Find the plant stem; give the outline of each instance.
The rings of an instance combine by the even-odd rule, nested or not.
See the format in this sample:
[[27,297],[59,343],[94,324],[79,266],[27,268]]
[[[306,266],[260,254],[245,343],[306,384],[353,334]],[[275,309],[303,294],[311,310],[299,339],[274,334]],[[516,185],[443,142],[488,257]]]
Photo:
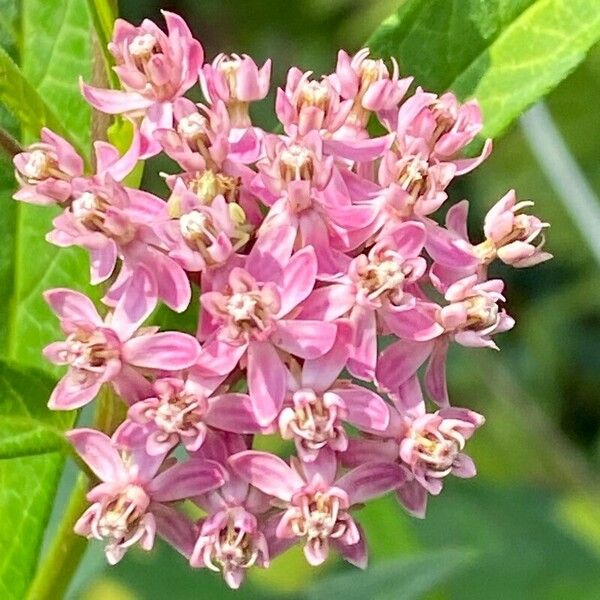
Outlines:
[[[63,598],[85,552],[87,544],[87,538],[74,533],[74,524],[87,508],[89,504],[86,497],[90,481],[87,475],[80,473],[73,488],[62,518],[48,552],[44,557],[28,591],[27,600],[59,600]],[[109,386],[105,385],[102,389],[97,400],[97,407],[93,425],[95,429],[111,435],[117,426],[123,419],[124,404],[114,393]]]
[[58,600],[63,597],[76,570],[85,552],[87,542],[86,538],[75,534],[73,530],[76,521],[86,509],[88,504],[85,496],[88,488],[88,478],[81,473],[77,479],[63,517],[50,548],[35,576],[28,592],[27,600]]

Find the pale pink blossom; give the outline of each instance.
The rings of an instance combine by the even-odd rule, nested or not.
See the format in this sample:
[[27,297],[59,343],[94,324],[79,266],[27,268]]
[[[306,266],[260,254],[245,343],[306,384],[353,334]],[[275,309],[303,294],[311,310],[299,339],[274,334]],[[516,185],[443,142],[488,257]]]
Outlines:
[[230,455],[247,449],[247,445],[240,436],[226,434],[219,436],[213,433],[209,437],[197,456],[218,462],[227,474],[227,480],[220,488],[195,497],[193,501],[208,514],[197,524],[197,538],[190,559],[191,566],[205,568],[222,573],[223,578],[229,587],[236,589],[243,583],[247,569],[256,566],[267,569],[270,560],[266,537],[263,531],[264,523],[263,515],[272,508],[268,497],[256,488],[250,485],[230,468],[228,461]]
[[434,413],[426,413],[423,401],[414,408],[406,412],[391,411],[392,417],[388,429],[378,438],[351,439],[348,452],[343,456],[348,465],[360,465],[367,461],[388,460],[404,467],[410,472],[410,476],[396,490],[397,497],[410,513],[421,518],[425,516],[428,494],[437,495],[442,491],[444,478],[450,474],[463,478],[475,477],[476,469],[471,458],[463,452],[466,442],[485,421],[483,416],[473,411],[462,408],[445,408]]
[[85,98],[94,108],[109,114],[125,114],[139,125],[143,142],[139,152],[142,158],[154,155],[160,151],[160,147],[153,138],[153,133],[157,128],[171,127],[173,119],[173,101],[181,96],[197,82],[199,70],[203,61],[203,48],[193,37],[187,25],[180,16],[162,10],[167,26],[166,34],[153,22],[145,19],[139,28],[119,18],[116,22],[109,50],[117,62],[114,68],[125,91],[97,88],[81,83],[82,92]]
[[350,324],[339,320],[337,338],[331,350],[320,358],[305,361],[301,368],[296,362],[292,363],[291,372],[288,384],[288,395],[278,419],[279,430],[283,439],[293,439],[299,456],[304,461],[314,461],[322,449],[326,447],[337,452],[344,452],[348,445],[348,437],[344,427],[344,421],[360,430],[375,433],[382,431],[387,427],[389,419],[388,406],[380,396],[371,390],[346,380],[338,379],[348,360],[353,334]]
[[75,532],[86,537],[106,541],[105,552],[108,562],[113,565],[119,562],[128,549],[138,543],[146,552],[152,549],[156,532],[167,537],[176,536],[180,528],[185,526],[185,518],[168,504],[220,487],[225,482],[225,474],[218,464],[212,461],[194,459],[159,471],[165,455],[150,456],[138,448],[122,448],[102,432],[90,429],[75,429],[66,435],[79,454],[100,482],[88,492],[87,498],[92,504],[78,520],[74,528]]
[[269,91],[271,71],[271,62],[269,58],[260,69],[253,59],[244,53],[241,57],[237,54],[227,55],[222,53],[214,58],[212,63],[203,65],[200,75],[200,82],[204,96],[209,103],[214,104],[218,101],[224,102],[230,115],[232,127],[237,128],[247,128],[252,126],[248,110],[248,103],[264,99]]
[[45,205],[54,204],[63,204],[71,198],[72,179],[83,176],[84,165],[83,160],[69,142],[47,128],[42,128],[41,133],[41,141],[31,145],[25,150],[14,157],[15,175],[21,187],[15,194],[14,198],[28,203]]
[[248,387],[258,422],[264,426],[269,425],[279,413],[286,391],[286,369],[282,357],[287,354],[307,359],[316,358],[326,353],[334,342],[337,328],[334,323],[294,319],[294,309],[313,291],[317,268],[314,250],[309,246],[292,255],[294,232],[291,227],[281,227],[262,236],[248,255],[244,268],[235,267],[230,271],[227,287],[221,291],[209,291],[202,294],[201,301],[203,312],[200,332],[203,339],[207,338],[199,363],[208,373],[227,374],[242,360],[247,367]]
[[324,77],[319,81],[311,79],[312,71],[304,72],[293,66],[288,72],[285,89],[278,88],[277,92],[276,109],[277,115],[287,134],[291,136],[297,135],[302,136],[313,130],[322,131],[325,135],[333,133],[343,126],[355,101],[351,98],[342,101],[339,92],[328,78]]
[[149,384],[143,375],[146,371],[156,369],[176,371],[189,367],[195,363],[199,355],[200,346],[193,336],[177,332],[166,332],[156,333],[156,328],[138,329],[155,308],[157,300],[156,281],[145,268],[141,267],[134,274],[127,285],[128,289],[111,313],[102,319],[91,300],[82,294],[71,290],[59,288],[47,291],[44,296],[49,305],[59,318],[61,328],[68,337],[65,341],[52,343],[44,349],[44,356],[56,365],[68,365],[68,372],[58,383],[49,400],[49,407],[56,410],[68,410],[80,407],[91,401],[98,393],[102,385],[110,382],[123,397],[131,400],[147,396]]
[[412,82],[412,78],[406,78],[400,79],[398,65],[395,59],[391,58],[392,66],[392,74],[388,69],[383,60],[369,58],[370,52],[368,48],[364,48],[351,57],[343,50],[339,51],[335,73],[329,78],[343,99],[352,99],[353,107],[344,128],[340,133],[340,137],[367,137],[366,126],[371,113],[392,110],[399,104]]
[[362,568],[366,566],[367,554],[364,536],[350,513],[353,505],[365,502],[396,488],[405,481],[405,471],[394,464],[382,462],[365,463],[341,476],[337,476],[337,461],[333,452],[321,452],[315,461],[302,463],[293,459],[290,466],[277,456],[264,452],[248,450],[235,454],[228,460],[234,472],[266,494],[274,497],[275,501],[283,510],[272,518],[272,531],[269,544],[272,556],[301,540],[304,544],[304,554],[310,565],[318,566],[327,559],[330,546],[336,549],[348,562]]
[[197,272],[226,263],[236,252],[243,248],[250,238],[251,227],[247,222],[243,209],[235,202],[228,203],[222,195],[218,195],[208,204],[203,203],[198,196],[190,191],[182,180],[178,178],[168,202],[171,219],[160,224],[156,229],[168,250],[168,255],[183,267],[186,271]]
[[499,349],[493,340],[494,335],[510,330],[514,325],[514,320],[498,305],[505,300],[502,294],[504,283],[497,279],[479,282],[477,275],[471,275],[456,282],[447,289],[445,295],[448,304],[442,307],[432,303],[420,303],[414,311],[422,316],[421,328],[412,340],[402,339],[389,346],[379,356],[376,377],[379,386],[394,396],[424,362],[429,359],[425,380],[428,391],[436,403],[441,406],[448,406],[448,394],[446,382],[446,360],[449,344],[452,340],[466,347],[485,347]]
[[119,257],[123,263],[118,276],[105,297],[105,302],[113,307],[126,289],[130,277],[140,266],[145,266],[155,279],[159,296],[168,306],[180,312],[187,308],[191,295],[189,282],[181,266],[167,255],[163,248],[163,243],[154,230],[154,225],[168,219],[167,204],[159,198],[147,192],[125,187],[113,180],[109,173],[89,179],[79,179],[73,186],[73,199],[63,213],[53,220],[54,229],[47,234],[47,240],[60,247],[81,246],[90,252],[90,278],[93,285],[107,280],[114,273]]
[[347,274],[332,280],[331,284],[317,289],[303,304],[301,318],[332,320],[348,314],[354,333],[347,367],[354,376],[369,380],[374,377],[377,360],[377,332],[383,330],[410,338],[415,332],[423,336],[421,314],[413,310],[418,300],[413,293],[415,283],[419,281],[426,271],[426,260],[420,256],[425,240],[425,226],[416,222],[408,222],[400,225],[391,233],[373,246],[367,255],[361,254],[350,262]]
[[357,247],[365,241],[373,231],[369,226],[375,222],[377,207],[367,203],[353,202],[353,191],[336,170],[334,156],[324,156],[324,143],[317,132],[313,131],[304,136],[302,140],[284,140],[272,135],[265,139],[266,158],[258,162],[259,175],[253,183],[253,190],[270,209],[261,228],[261,232],[282,226],[294,227],[299,247],[312,246],[316,253],[319,275],[333,275],[345,272],[349,259],[344,253]]
[[153,456],[166,453],[180,443],[190,452],[197,451],[204,442],[210,427],[221,430],[242,433],[254,433],[261,430],[255,419],[249,395],[240,393],[216,393],[209,381],[202,384],[199,379],[190,378],[164,377],[156,380],[152,385],[152,395],[131,405],[127,414],[127,419],[121,427],[119,439],[144,439],[147,453]]

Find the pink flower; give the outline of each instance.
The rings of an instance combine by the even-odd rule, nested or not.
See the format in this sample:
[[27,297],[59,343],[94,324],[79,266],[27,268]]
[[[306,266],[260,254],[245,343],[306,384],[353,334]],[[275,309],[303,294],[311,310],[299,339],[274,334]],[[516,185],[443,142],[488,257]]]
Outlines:
[[185,310],[190,301],[191,293],[189,282],[182,268],[163,251],[161,241],[153,229],[154,224],[167,220],[167,205],[159,198],[143,191],[125,187],[114,181],[109,173],[89,179],[79,179],[73,186],[73,200],[63,213],[53,220],[54,230],[47,235],[47,240],[60,247],[81,246],[89,251],[91,260],[91,284],[102,283],[114,273],[118,257],[123,260],[121,272],[105,297],[106,304],[114,305],[127,287],[127,283],[133,272],[141,266],[146,266],[156,280],[159,296],[165,303],[178,312]]
[[209,427],[241,433],[254,433],[260,430],[253,413],[251,401],[247,394],[237,393],[214,394],[211,385],[203,385],[196,379],[182,379],[174,377],[156,379],[152,386],[152,396],[139,401],[130,406],[127,419],[121,429],[119,440],[144,438],[146,452],[153,456],[166,453],[180,443],[190,452],[198,450],[205,441]]
[[263,515],[272,508],[268,497],[241,478],[229,467],[228,460],[230,454],[246,450],[247,446],[240,436],[230,435],[219,436],[211,434],[198,456],[218,462],[227,474],[227,480],[222,487],[194,498],[194,502],[200,506],[208,515],[198,523],[198,535],[190,559],[191,566],[208,568],[221,573],[228,586],[237,590],[245,578],[246,570],[254,565],[265,568],[269,567],[269,552],[266,538],[263,532]]
[[378,180],[383,189],[380,201],[382,205],[381,211],[385,219],[392,218],[392,223],[406,219],[414,215],[420,217],[428,215],[436,211],[443,203],[447,197],[445,190],[456,174],[456,166],[449,162],[442,162],[430,156],[428,147],[420,140],[416,140],[400,152],[390,151],[385,154],[380,164],[378,174]]
[[388,406],[382,398],[372,391],[349,381],[337,379],[346,363],[348,358],[353,332],[348,323],[339,321],[337,338],[331,350],[320,358],[305,361],[301,369],[297,363],[292,363],[291,374],[289,381],[289,395],[279,416],[278,423],[282,438],[294,440],[299,457],[304,461],[314,461],[322,449],[327,447],[337,452],[344,452],[348,444],[348,439],[343,423],[347,422],[362,431],[375,432],[383,431],[387,427],[389,419]]
[[225,474],[218,464],[212,461],[196,459],[159,471],[165,455],[151,457],[136,448],[119,448],[116,443],[103,433],[90,429],[77,429],[69,432],[67,436],[81,457],[100,481],[87,495],[87,499],[93,503],[78,520],[74,529],[79,535],[106,541],[105,554],[110,565],[116,564],[130,547],[138,543],[145,550],[152,550],[156,530],[167,537],[175,536],[185,523],[184,517],[175,511],[168,503],[217,488],[225,482]]
[[476,470],[471,458],[462,452],[466,442],[485,421],[484,416],[464,408],[445,408],[434,413],[426,413],[423,401],[413,409],[401,415],[393,410],[389,428],[380,439],[351,439],[348,452],[343,456],[349,465],[362,464],[366,461],[387,460],[393,461],[407,468],[411,475],[396,491],[399,501],[414,515],[422,519],[425,515],[428,494],[437,495],[442,491],[444,478],[450,474],[464,478],[475,477]]
[[201,350],[198,343],[191,335],[175,332],[156,333],[154,328],[137,330],[155,308],[157,299],[156,283],[146,268],[141,267],[134,274],[128,284],[127,292],[116,305],[115,310],[102,320],[90,299],[75,291],[59,288],[45,292],[45,299],[59,318],[61,327],[67,337],[66,341],[52,343],[44,349],[44,356],[56,365],[68,365],[69,370],[54,389],[48,404],[51,409],[68,410],[80,407],[91,401],[98,393],[103,383],[111,382],[125,399],[134,400],[147,393],[149,386],[142,373],[149,369],[156,369],[177,371],[189,367],[195,363]]
[[244,269],[237,267],[232,269],[229,275],[227,288],[222,291],[208,291],[201,295],[202,314],[201,337],[208,337],[199,363],[208,373],[225,374],[230,373],[242,358],[246,361],[249,391],[259,425],[268,426],[280,411],[286,391],[286,371],[282,356],[288,354],[307,359],[316,358],[326,353],[333,344],[337,329],[335,324],[309,320],[299,321],[293,319],[294,308],[313,291],[316,274],[316,257],[312,247],[306,247],[292,256],[294,233],[292,227],[281,227],[260,237],[249,254]]
[[71,195],[71,183],[74,178],[83,176],[83,161],[70,143],[47,128],[42,128],[41,133],[41,141],[33,144],[25,150],[14,157],[15,175],[22,189],[15,193],[14,198],[25,202],[44,205],[67,202]]
[[411,84],[412,78],[399,79],[398,63],[392,58],[393,71],[391,75],[383,60],[369,59],[370,49],[364,48],[351,57],[343,50],[339,51],[335,73],[329,77],[332,83],[338,90],[342,98],[353,100],[353,107],[341,137],[353,137],[353,132],[360,137],[367,137],[366,126],[371,112],[387,111],[396,108]]
[[374,222],[377,208],[367,203],[354,203],[350,186],[338,174],[333,156],[324,156],[324,142],[315,130],[305,135],[301,141],[285,140],[272,136],[265,139],[266,158],[256,163],[260,173],[253,183],[253,191],[271,208],[263,223],[261,232],[282,226],[292,226],[296,232],[298,246],[312,246],[316,253],[319,275],[334,275],[345,271],[349,261],[344,252],[354,249],[364,242],[373,231],[368,227]]
[[276,111],[286,133],[291,136],[297,135],[302,136],[313,130],[320,130],[325,135],[333,133],[343,126],[347,119],[354,102],[352,98],[342,101],[339,93],[328,78],[324,77],[319,81],[311,79],[312,71],[304,73],[294,66],[288,73],[285,90],[277,89]]
[[458,158],[459,152],[476,137],[482,128],[482,115],[478,104],[474,99],[461,105],[453,93],[448,92],[439,97],[434,94],[424,92],[419,87],[415,94],[404,102],[396,114],[391,111],[386,114],[387,125],[391,130],[395,130],[400,142],[409,146],[416,140],[423,142],[429,149],[430,156],[442,162],[452,162],[455,166],[457,175],[465,174],[480,165],[490,155],[492,148],[491,140],[487,139],[479,156],[472,159]]
[[234,472],[266,494],[274,497],[284,511],[273,518],[274,531],[270,542],[271,556],[301,540],[304,540],[304,554],[310,565],[318,566],[327,559],[330,545],[339,551],[347,561],[362,568],[366,566],[367,556],[363,535],[350,513],[352,505],[362,503],[396,488],[404,482],[405,474],[402,469],[391,463],[365,463],[336,479],[337,463],[333,452],[321,452],[317,460],[302,464],[292,459],[291,468],[280,458],[269,453],[249,450],[233,455],[229,460]]
[[500,280],[491,280],[479,283],[476,274],[457,281],[446,290],[445,299],[450,303],[443,307],[432,304],[420,303],[415,310],[414,321],[415,325],[419,324],[418,315],[422,318],[421,329],[413,341],[401,340],[391,345],[382,352],[378,359],[376,378],[380,388],[389,392],[395,398],[399,390],[429,357],[429,362],[425,377],[426,386],[434,401],[441,406],[448,406],[448,397],[445,368],[449,342],[454,341],[466,347],[486,347],[498,350],[492,336],[510,330],[514,325],[514,320],[497,304],[505,299],[501,293],[505,284]]
[[[515,267],[526,267],[535,265],[550,259],[552,255],[542,250],[544,241],[543,230],[550,226],[534,216],[520,213],[523,208],[533,206],[534,202],[526,201],[516,202],[515,190],[511,190],[492,207],[485,217],[484,226],[484,233],[487,241],[475,247],[486,262],[490,261],[490,256],[494,254],[503,262]],[[489,245],[489,255],[483,251],[482,245]]]
[[95,108],[108,114],[125,114],[134,120],[141,120],[140,129],[144,143],[140,153],[142,159],[160,152],[160,147],[152,138],[153,131],[161,127],[171,127],[173,115],[172,101],[181,96],[196,83],[203,60],[203,49],[199,42],[194,40],[188,27],[181,17],[166,11],[162,11],[167,25],[168,35],[147,19],[138,28],[119,18],[116,22],[109,49],[117,64],[114,69],[120,79],[125,91],[101,89],[81,83],[82,92],[87,101]]
[[[422,324],[420,315],[410,310],[416,305],[416,298],[409,290],[425,274],[426,260],[420,256],[425,239],[425,228],[421,223],[408,222],[398,226],[393,232],[372,247],[368,254],[361,254],[350,263],[347,275],[334,279],[330,285],[317,289],[303,305],[301,318],[333,320],[347,314],[353,327],[354,337],[351,346],[348,368],[354,376],[369,380],[374,376],[377,359],[377,331],[383,329],[408,338],[414,330],[420,330]],[[418,317],[414,322],[413,315]]]
[[197,195],[189,191],[182,180],[178,178],[169,201],[169,212],[173,218],[159,225],[157,229],[168,250],[168,255],[180,264],[186,271],[195,272],[204,271],[211,267],[222,265],[228,261],[236,251],[240,250],[249,240],[251,228],[247,223],[244,211],[237,203],[227,203],[223,195],[218,195],[208,205],[201,202]]
[[271,59],[267,60],[260,70],[252,58],[245,54],[241,56],[236,54],[228,55],[221,53],[211,63],[203,66],[200,75],[200,81],[203,93],[207,101],[214,105],[219,100],[226,104],[233,128],[247,128],[252,126],[248,110],[248,103],[266,98],[269,90],[271,70]]
[[458,203],[448,211],[446,219],[446,229],[430,223],[428,230],[427,250],[435,262],[432,271],[433,277],[439,281],[438,286],[448,286],[459,278],[475,273],[484,279],[487,266],[497,258],[506,264],[519,268],[533,266],[550,259],[552,255],[542,250],[545,242],[543,230],[550,226],[534,216],[520,213],[520,210],[534,204],[527,201],[517,203],[514,190],[511,190],[488,211],[484,224],[485,241],[475,245],[469,241],[467,229],[467,217],[469,204],[466,200]]

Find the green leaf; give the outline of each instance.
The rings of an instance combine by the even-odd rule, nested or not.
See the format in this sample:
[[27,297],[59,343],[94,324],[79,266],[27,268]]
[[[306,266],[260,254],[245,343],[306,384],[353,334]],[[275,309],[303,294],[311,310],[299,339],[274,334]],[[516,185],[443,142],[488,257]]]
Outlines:
[[2,519],[0,529],[0,545],[2,552],[0,559],[0,598],[21,600],[34,574],[46,524],[51,511],[55,492],[64,460],[64,454],[56,451],[62,446],[59,440],[60,432],[72,424],[75,413],[51,413],[45,406],[54,382],[42,372],[0,361],[0,455],[6,460],[0,460],[0,512]]
[[91,17],[98,40],[99,46],[102,53],[108,81],[111,87],[115,89],[119,87],[119,80],[112,68],[113,58],[108,49],[108,44],[110,40],[114,22],[117,17],[118,11],[117,3],[112,0],[88,0],[88,6]]
[[[9,356],[16,361],[33,365],[51,372],[58,372],[41,357],[41,349],[49,343],[62,337],[57,322],[43,300],[42,291],[55,287],[70,287],[88,294],[94,294],[89,285],[89,260],[86,252],[78,248],[61,249],[46,243],[44,236],[52,227],[51,222],[58,210],[41,207],[19,204],[12,225],[15,231],[15,268],[12,290],[12,312],[9,321]],[[22,64],[24,74],[45,100],[50,109],[59,114],[74,138],[88,156],[91,145],[91,115],[89,107],[81,97],[78,85],[79,75],[89,81],[92,69],[91,26],[86,0],[68,0],[60,3],[43,0],[22,0]]]
[[303,596],[308,600],[339,597],[345,600],[363,600],[367,598],[374,600],[386,600],[390,598],[401,598],[405,600],[418,599],[464,567],[472,557],[472,553],[463,549],[452,548],[408,556],[378,564],[365,571],[354,571],[324,579],[310,586]]
[[13,458],[43,454],[65,450],[66,444],[64,437],[61,431],[29,418],[7,416],[2,418],[2,428],[0,432],[0,459]]
[[80,94],[79,85],[79,76],[89,82],[92,74],[92,48],[91,21],[86,0],[65,0],[61,2],[49,2],[45,0],[22,0],[22,41],[21,63],[23,72],[30,83],[44,99],[47,105],[60,116],[66,128],[87,155],[91,144],[91,110]]
[[4,48],[0,47],[0,100],[29,132],[30,134],[37,135],[43,126],[47,126],[62,135],[68,137],[67,132],[62,122],[49,107],[29,81],[25,79],[23,74]]
[[485,136],[496,136],[529,106],[547,93],[563,79],[581,62],[592,45],[600,39],[600,3],[587,0],[490,0],[405,0],[394,15],[387,19],[367,42],[376,56],[396,56],[404,73],[414,75],[418,84],[438,92],[452,90],[462,99],[476,97],[481,103],[485,118]]

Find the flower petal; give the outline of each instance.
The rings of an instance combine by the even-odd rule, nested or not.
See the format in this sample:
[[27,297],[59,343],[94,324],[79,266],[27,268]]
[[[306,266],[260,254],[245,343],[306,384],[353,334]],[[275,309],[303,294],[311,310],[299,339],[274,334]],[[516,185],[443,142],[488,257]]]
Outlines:
[[138,367],[154,369],[176,371],[188,368],[195,364],[200,354],[200,346],[198,342],[193,336],[178,332],[162,332],[160,333],[137,336],[129,340],[123,345],[122,352],[123,359],[127,362]]
[[66,436],[73,445],[77,452],[99,479],[106,482],[122,482],[127,480],[127,472],[120,456],[117,450],[110,439],[106,434],[92,429],[82,428],[67,432]]
[[287,352],[300,358],[313,359],[320,357],[329,351],[334,343],[337,331],[337,324],[319,321],[279,320],[276,326],[276,330],[272,337],[273,343]]
[[397,464],[381,462],[383,463],[369,463],[361,465],[352,470],[342,477],[336,482],[336,486],[345,490],[348,494],[349,500],[351,504],[362,503],[384,494],[389,491],[396,488],[404,482],[406,478],[406,472]]
[[248,367],[247,372],[249,393],[258,423],[262,426],[267,426],[273,421],[280,411],[284,398],[287,386],[287,373],[284,365],[271,343],[254,341],[249,344],[248,351]]
[[56,288],[44,292],[44,298],[56,314],[61,320],[74,321],[81,321],[97,325],[103,325],[103,321],[91,300],[85,295],[66,288]]
[[234,471],[243,479],[265,493],[283,500],[289,501],[296,490],[304,486],[304,479],[280,458],[267,452],[249,450],[238,453],[230,457],[229,463]]
[[179,463],[167,469],[156,476],[147,487],[154,500],[161,502],[173,501],[200,495],[219,487],[225,482],[225,474],[223,468],[217,463],[212,461],[196,459],[191,459],[184,463]]

